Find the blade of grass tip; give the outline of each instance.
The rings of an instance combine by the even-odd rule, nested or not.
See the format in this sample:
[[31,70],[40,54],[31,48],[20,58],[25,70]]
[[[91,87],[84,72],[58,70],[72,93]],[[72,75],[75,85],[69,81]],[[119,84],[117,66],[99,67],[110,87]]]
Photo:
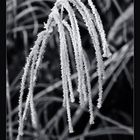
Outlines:
[[88,99],[89,107],[90,119],[89,123],[92,124],[94,124],[94,116],[93,111],[92,98],[91,93],[92,95],[91,90],[91,86],[89,72],[87,64],[86,59],[84,55],[84,51],[83,53],[83,59],[82,57],[83,60],[85,72],[86,78],[87,87],[88,95]]
[[[66,69],[67,73],[68,85],[70,93],[70,98],[71,102],[74,102],[75,101],[73,91],[71,79],[71,72],[70,67],[69,54],[67,49],[69,48],[66,46],[65,46],[64,50],[65,48],[65,55],[67,63],[66,62],[66,67],[67,71]],[[66,33],[65,36],[67,37]],[[62,14],[61,15],[62,17]],[[64,24],[64,23],[63,22],[63,24]],[[66,47],[67,47],[67,48],[66,49]]]
[[[73,122],[73,127],[80,118],[81,117],[80,113],[81,115],[81,112],[84,112],[82,111],[86,109],[85,108],[81,109],[81,107],[78,107],[80,106],[76,104],[78,109],[76,110],[72,118]],[[60,140],[63,140],[67,137],[68,133],[68,129],[65,129],[69,126],[66,126],[64,130],[61,134],[60,136]],[[73,105],[75,104],[74,102]]]

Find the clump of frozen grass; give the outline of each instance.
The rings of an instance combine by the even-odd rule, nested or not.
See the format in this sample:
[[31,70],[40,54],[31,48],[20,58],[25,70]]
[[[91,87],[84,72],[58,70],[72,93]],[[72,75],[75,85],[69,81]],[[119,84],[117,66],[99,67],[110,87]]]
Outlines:
[[[45,51],[46,45],[47,40],[52,32],[54,27],[57,26],[59,35],[60,45],[60,51],[61,73],[62,77],[63,95],[63,106],[66,107],[67,112],[68,124],[70,133],[74,132],[73,128],[72,123],[70,108],[70,101],[73,102],[75,101],[74,94],[72,86],[71,75],[68,50],[67,45],[65,34],[65,30],[68,30],[69,36],[70,36],[74,52],[75,59],[78,76],[78,87],[77,89],[79,93],[79,102],[81,107],[84,107],[84,105],[88,100],[90,117],[89,121],[92,125],[94,122],[94,118],[92,100],[92,95],[91,91],[90,78],[89,74],[86,60],[83,51],[79,29],[79,28],[75,13],[70,3],[77,8],[77,9],[82,16],[91,38],[93,46],[95,49],[96,58],[97,62],[97,68],[99,88],[99,96],[98,100],[97,107],[100,108],[102,104],[102,94],[103,90],[102,87],[102,83],[104,75],[104,66],[103,62],[102,57],[109,57],[111,54],[109,50],[101,20],[99,15],[96,9],[91,0],[88,0],[88,3],[91,8],[92,13],[80,0],[57,0],[53,8],[52,9],[48,19],[47,24],[44,24],[45,30],[38,34],[37,40],[36,40],[34,45],[29,55],[24,69],[24,73],[22,77],[20,93],[19,102],[19,128],[18,133],[17,140],[19,140],[23,133],[24,123],[26,116],[27,110],[30,106],[31,112],[31,118],[33,126],[37,127],[36,113],[33,100],[33,91],[35,84],[37,72],[42,60]],[[28,92],[24,110],[23,112],[22,108],[22,100],[24,92],[25,84],[29,72],[30,75],[29,92]],[[64,9],[67,11],[70,22],[70,25],[63,17],[63,13]],[[100,46],[97,30],[101,39],[101,43],[103,52],[102,56]]]

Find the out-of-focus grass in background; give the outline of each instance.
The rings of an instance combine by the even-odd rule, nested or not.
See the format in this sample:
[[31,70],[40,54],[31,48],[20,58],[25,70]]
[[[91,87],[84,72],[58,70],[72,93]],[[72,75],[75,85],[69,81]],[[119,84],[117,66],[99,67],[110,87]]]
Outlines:
[[[74,134],[69,134],[66,117],[66,110],[62,106],[62,93],[61,78],[59,56],[59,43],[58,34],[55,30],[48,43],[45,56],[38,75],[37,84],[35,88],[34,97],[35,104],[38,115],[38,129],[34,130],[31,125],[30,116],[26,119],[23,140],[102,140],[133,140],[133,72],[134,40],[134,29],[133,25],[134,19],[134,8],[132,0],[93,0],[101,17],[106,34],[110,49],[113,54],[111,58],[105,59],[106,79],[104,82],[104,92],[103,97],[104,101],[103,106],[100,111],[95,108],[94,111],[96,117],[94,125],[89,125],[89,115],[87,106],[83,109],[80,108],[77,101],[71,104],[72,112],[72,119],[75,132]],[[33,44],[36,39],[37,33],[43,30],[43,22],[46,22],[51,9],[55,1],[56,0],[6,0],[6,26],[7,28],[6,33],[7,37],[6,41],[7,49],[7,94],[6,92],[7,100],[7,140],[13,140],[16,138],[18,125],[18,99],[19,95],[20,81],[25,63],[27,57]],[[80,15],[76,13],[80,27],[82,41],[85,52],[87,58],[90,70],[93,100],[93,104],[96,105],[96,102],[98,90],[96,68],[96,63],[93,49],[91,46],[91,41],[89,37]],[[72,72],[73,86],[76,87],[76,82],[77,75],[75,72],[75,65],[73,59],[73,54],[70,40],[67,34],[67,40],[68,40]],[[25,97],[28,90],[27,88],[25,91]],[[86,4],[87,6],[86,0],[82,0]],[[75,95],[77,95],[76,88],[75,89]]]

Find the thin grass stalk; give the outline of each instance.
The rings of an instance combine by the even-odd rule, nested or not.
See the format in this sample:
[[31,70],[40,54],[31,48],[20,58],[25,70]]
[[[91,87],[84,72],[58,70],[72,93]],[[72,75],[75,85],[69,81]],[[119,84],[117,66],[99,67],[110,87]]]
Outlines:
[[89,12],[85,6],[81,1],[77,0],[70,0],[71,3],[72,1],[72,3],[77,9],[82,16],[85,23],[87,27],[92,40],[93,45],[95,49],[96,58],[97,62],[97,70],[98,76],[99,92],[99,97],[98,101],[99,101],[98,105],[97,105],[99,109],[101,107],[101,103],[100,100],[101,102],[102,92],[102,80],[104,79],[102,79],[104,76],[104,64],[102,58],[101,52],[99,44],[98,36],[96,31],[94,23],[93,23]]
[[[78,77],[79,77],[78,80],[78,84],[79,98],[80,104],[82,108],[84,106],[84,102],[82,101],[86,101],[86,91],[84,75],[83,67],[82,58],[81,59],[82,53],[81,54],[82,50],[82,46],[80,34],[78,25],[75,13],[74,12],[72,9],[72,8],[68,2],[64,4],[64,6],[68,13],[70,19],[71,27],[72,27],[73,37],[76,36],[77,36],[78,40],[76,41],[75,39],[75,45],[72,47],[74,47],[75,55],[75,60],[77,65]],[[84,99],[83,97],[84,94]]]
[[[37,55],[37,51],[38,50],[34,51],[34,54],[32,58],[32,63],[30,73],[30,79],[29,92],[28,92],[26,101],[25,108],[23,113],[23,117],[21,119],[23,120],[21,120],[19,125],[20,131],[19,135],[23,135],[24,121],[26,116],[27,110],[28,109],[31,98],[31,96],[33,93],[33,73],[34,75],[33,71],[35,63],[36,58],[34,57]],[[33,104],[32,104],[31,111],[32,113],[31,114],[32,118],[33,126],[34,126],[36,122],[34,116],[32,114],[34,114],[33,110],[34,111],[33,107],[32,109],[33,105]],[[34,102],[30,102],[32,103],[33,103]]]
[[103,57],[110,57],[111,55],[111,53],[108,47],[108,42],[107,44],[106,38],[105,31],[104,31],[102,22],[100,17],[95,6],[91,0],[88,0],[88,3],[92,10],[93,18],[93,20],[98,31],[99,31],[99,35],[101,39],[102,46],[103,52]]
[[[31,75],[30,78],[30,83],[29,92],[28,94],[26,103],[25,108],[23,115],[23,120],[24,120],[27,110],[29,102],[30,101],[31,114],[32,120],[31,118],[32,122],[33,125],[35,129],[36,127],[37,129],[37,118],[36,120],[37,115],[36,114],[34,105],[33,100],[33,87],[34,89],[36,79],[37,71],[41,62],[42,58],[43,54],[44,56],[44,52],[46,45],[46,41],[52,30],[47,32],[46,31],[42,31],[40,34],[43,34],[42,39],[43,37],[42,41],[43,40],[41,45],[40,50],[39,49],[37,53],[36,51],[36,55],[34,51],[34,56],[32,61],[33,61],[32,63],[30,75]],[[38,35],[38,36],[39,37],[41,35]],[[38,57],[37,55],[38,53]]]
[[88,100],[89,106],[90,118],[89,122],[90,124],[94,124],[94,118],[93,109],[92,96],[91,89],[90,78],[88,69],[86,60],[83,52],[83,60],[84,66],[86,77],[87,86],[88,94]]
[[11,110],[12,112],[11,107],[11,101],[10,92],[9,81],[8,74],[8,70],[6,67],[6,96],[7,102],[8,114],[8,118],[9,130],[8,128],[9,132],[9,139],[12,140],[13,140],[13,134],[12,121]]
[[[61,67],[62,73],[62,81],[65,80],[66,76],[66,72],[65,74],[66,71],[63,67],[67,65],[65,65],[66,63],[66,58],[65,60],[66,55],[65,52],[66,42],[64,28],[62,23],[63,22],[59,20],[61,19],[59,15],[56,7],[55,6],[56,10],[55,8],[53,12],[55,12],[53,15],[55,22],[57,23],[58,29],[60,40],[60,45],[61,57],[60,55],[61,61],[61,65],[62,69]],[[73,129],[72,124],[71,115],[69,102],[68,89],[65,93],[66,107],[68,120],[69,132],[72,133],[73,133]],[[67,84],[66,81],[62,83],[65,83],[65,85]],[[69,89],[68,88],[67,86],[65,87],[63,88],[65,88]],[[64,69],[65,71],[63,71]]]
[[[80,102],[80,105],[83,106],[82,103],[83,105],[82,100],[83,102],[82,97],[82,91],[80,87],[81,85],[81,79],[80,72],[81,74],[80,69],[80,63],[78,62],[80,62],[78,49],[76,40],[74,39],[73,38],[74,44],[75,59],[77,68],[78,76],[78,87],[79,91],[78,89],[80,96],[79,95],[80,100],[79,98]],[[76,33],[76,25],[74,25],[78,23],[75,23],[76,19],[76,18],[72,9],[67,2],[63,3],[63,2],[61,3],[65,5],[63,7],[67,10],[70,21],[71,24],[73,37],[78,35],[76,34],[78,31]]]
[[[63,23],[67,30],[68,30],[72,43],[73,47],[74,45],[74,43],[72,30],[70,26],[67,22],[68,21],[63,20]],[[84,101],[86,102],[87,100],[86,92],[84,95],[83,93],[84,97]],[[85,89],[85,93],[86,91],[86,85],[84,82],[83,84],[85,87],[84,86]],[[83,71],[83,75],[84,77],[84,73]],[[83,79],[84,81],[85,82],[85,79]],[[82,55],[82,50],[81,53]],[[81,60],[82,60],[82,59],[81,58]],[[84,69],[83,70],[84,72]],[[82,100],[82,99],[81,98],[81,100]]]
[[[22,113],[22,100],[24,92],[26,80],[28,73],[31,63],[31,61],[34,55],[34,52],[38,51],[39,47],[39,44],[40,46],[42,40],[42,36],[45,34],[42,33],[38,35],[38,38],[36,42],[35,41],[35,45],[29,55],[26,61],[26,66],[25,64],[24,72],[22,78],[20,91],[19,102],[19,114],[18,112],[19,120],[19,130],[18,128],[19,135],[23,135],[23,130],[22,132],[23,128]],[[19,136],[18,137],[19,139]]]

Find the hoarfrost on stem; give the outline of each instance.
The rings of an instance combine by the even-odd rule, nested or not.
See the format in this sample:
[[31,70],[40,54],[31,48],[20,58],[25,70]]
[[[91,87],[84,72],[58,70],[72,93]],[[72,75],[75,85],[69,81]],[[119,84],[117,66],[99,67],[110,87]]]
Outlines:
[[[69,34],[74,52],[74,59],[76,63],[76,68],[78,76],[78,85],[77,90],[79,93],[79,97],[80,107],[84,107],[85,103],[88,102],[89,108],[90,118],[89,120],[90,124],[94,124],[94,119],[91,88],[90,82],[90,78],[89,74],[86,60],[84,55],[83,50],[79,28],[75,13],[70,3],[75,7],[81,15],[84,21],[91,38],[92,42],[95,52],[97,63],[98,82],[99,86],[99,96],[98,100],[97,107],[100,108],[102,104],[102,91],[103,93],[102,83],[105,72],[104,71],[104,65],[102,57],[109,57],[111,54],[109,50],[104,31],[101,19],[94,5],[91,0],[88,0],[88,3],[91,9],[89,9],[79,0],[57,0],[53,8],[52,9],[47,22],[44,26],[45,30],[38,34],[37,40],[36,40],[34,45],[28,57],[25,65],[24,72],[22,78],[20,91],[19,104],[19,126],[17,140],[23,135],[24,121],[26,116],[27,110],[30,106],[31,112],[31,117],[33,126],[37,128],[37,121],[36,116],[37,116],[33,100],[33,90],[35,85],[37,72],[41,63],[43,56],[45,52],[45,48],[47,47],[47,41],[53,31],[54,27],[58,27],[59,38],[60,42],[60,53],[61,69],[63,93],[63,106],[66,107],[67,112],[68,124],[70,133],[74,132],[72,124],[72,119],[70,109],[70,101],[73,102],[75,101],[71,78],[70,62],[69,58],[68,47],[65,35],[65,30],[67,30]],[[30,74],[29,92],[28,92],[24,110],[23,112],[22,108],[23,104],[22,103],[26,80],[29,72]],[[63,18],[64,10],[67,11],[70,24]],[[100,45],[99,36],[101,39],[101,43],[103,54],[102,56]],[[76,40],[75,35],[77,38]]]

